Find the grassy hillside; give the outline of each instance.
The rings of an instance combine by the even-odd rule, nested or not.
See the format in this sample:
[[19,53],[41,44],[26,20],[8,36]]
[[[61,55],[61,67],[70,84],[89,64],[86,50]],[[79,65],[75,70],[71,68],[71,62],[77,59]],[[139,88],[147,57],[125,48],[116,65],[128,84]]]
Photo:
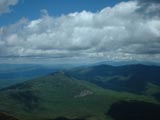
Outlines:
[[63,120],[64,117],[69,120],[97,120],[113,120],[107,113],[113,103],[117,102],[122,100],[127,101],[135,100],[148,102],[158,104],[158,102],[152,97],[141,95],[137,95],[125,92],[118,92],[110,90],[104,89],[93,84],[85,81],[80,81],[65,75],[66,74],[62,72],[58,72],[60,73],[55,73],[51,75],[32,80],[19,84],[7,88],[0,91],[0,111],[6,112],[6,113],[16,117],[20,120],[58,120]]

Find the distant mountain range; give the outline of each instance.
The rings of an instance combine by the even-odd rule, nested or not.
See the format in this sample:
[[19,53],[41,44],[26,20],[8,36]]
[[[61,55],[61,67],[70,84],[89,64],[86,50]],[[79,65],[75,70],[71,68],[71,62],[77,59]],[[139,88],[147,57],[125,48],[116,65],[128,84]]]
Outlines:
[[160,67],[158,66],[136,64],[134,65],[117,66],[105,65],[101,65],[91,66],[87,66],[79,67],[68,70],[61,70],[48,75],[30,80],[8,87],[4,88],[0,90],[0,112],[8,114],[15,117],[20,120],[136,120],[143,120],[160,119]]
[[58,70],[59,69],[53,66],[50,66],[34,64],[0,64],[0,88],[4,88],[9,86],[12,85],[23,82],[27,80],[43,76]]
[[139,94],[143,93],[149,85],[153,84],[159,86],[160,84],[160,67],[158,66],[148,65],[136,64],[134,65],[117,66],[105,65],[99,65],[91,67],[88,67],[76,68],[69,71],[66,71],[67,75],[68,75],[80,80],[83,80],[91,82],[104,88],[119,91],[124,91],[131,92]]
[[160,66],[160,63],[159,62],[155,62],[141,61],[135,61],[137,60],[131,61],[132,60],[128,61],[104,61],[96,63],[94,64],[96,65],[100,65],[104,64],[107,65],[118,66],[131,65],[141,64],[144,65],[151,65]]

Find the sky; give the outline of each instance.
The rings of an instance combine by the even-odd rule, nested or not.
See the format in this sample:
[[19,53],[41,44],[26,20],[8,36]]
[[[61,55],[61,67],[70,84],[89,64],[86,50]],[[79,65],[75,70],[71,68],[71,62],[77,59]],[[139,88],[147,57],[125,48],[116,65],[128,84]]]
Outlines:
[[160,0],[0,0],[0,63],[72,63],[87,63],[105,61],[133,61],[156,62],[160,61]]

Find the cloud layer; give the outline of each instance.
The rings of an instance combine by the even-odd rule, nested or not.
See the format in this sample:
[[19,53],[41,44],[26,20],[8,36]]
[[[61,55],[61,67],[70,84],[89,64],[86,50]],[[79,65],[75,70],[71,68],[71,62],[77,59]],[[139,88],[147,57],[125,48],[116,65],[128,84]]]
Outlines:
[[[48,58],[46,57],[55,58],[91,58],[111,60],[160,60],[160,18],[158,14],[151,15],[153,11],[160,9],[153,2],[151,7],[146,7],[144,11],[140,10],[143,6],[136,1],[130,1],[128,2],[122,2],[118,4],[113,7],[107,7],[96,13],[85,11],[72,13],[58,17],[54,17],[49,15],[46,10],[41,11],[43,12],[41,18],[34,20],[28,20],[23,18],[15,24],[3,27],[0,28],[0,58],[19,57],[35,57]],[[145,14],[148,12],[150,14]]]
[[18,0],[0,0],[0,15],[6,13],[11,12],[11,11],[10,7],[16,5],[18,2]]

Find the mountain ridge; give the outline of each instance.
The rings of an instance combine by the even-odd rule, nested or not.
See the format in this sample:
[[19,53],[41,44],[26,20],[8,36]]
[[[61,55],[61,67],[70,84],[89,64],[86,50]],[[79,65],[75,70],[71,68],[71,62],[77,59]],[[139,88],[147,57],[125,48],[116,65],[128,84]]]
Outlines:
[[[73,72],[79,74],[86,75],[83,77],[93,78],[98,75],[102,75],[97,80],[106,81],[112,81],[117,79],[121,81],[126,81],[131,78],[122,76],[115,76],[116,72],[119,72],[119,70],[115,72],[115,71],[108,73],[108,66],[102,65],[100,66],[76,68],[71,70],[67,70],[57,72],[38,78],[30,80],[8,87],[4,89],[0,90],[0,111],[4,112],[13,116],[14,116],[20,120],[105,120],[105,119],[109,120],[113,120],[109,114],[105,114],[111,109],[112,105],[120,101],[132,101],[134,100],[144,102],[148,105],[150,103],[156,105],[160,104],[160,102],[152,95],[160,93],[160,87],[155,85],[150,85],[145,94],[138,94],[134,92],[126,91],[120,91],[108,88],[105,88],[93,82],[86,79],[80,79],[69,72]],[[116,68],[110,66],[109,69],[114,70],[113,68]],[[138,64],[133,70],[137,69]],[[140,66],[139,68],[144,68],[144,66]],[[90,76],[86,76],[91,72]],[[106,75],[114,75],[109,77]],[[121,70],[122,68],[116,67]],[[137,102],[133,104],[138,104]]]

